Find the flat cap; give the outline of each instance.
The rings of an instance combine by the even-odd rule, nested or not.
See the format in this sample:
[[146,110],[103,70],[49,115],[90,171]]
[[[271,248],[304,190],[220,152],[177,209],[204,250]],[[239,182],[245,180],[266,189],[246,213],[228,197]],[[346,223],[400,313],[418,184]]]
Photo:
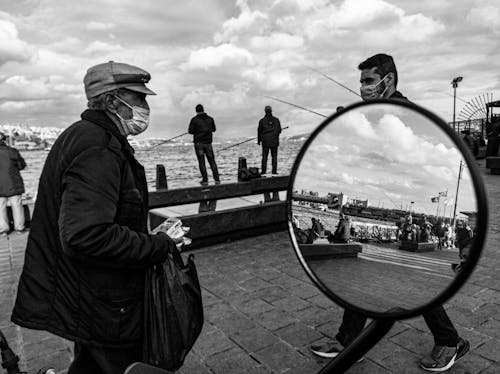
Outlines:
[[123,88],[149,95],[156,95],[156,93],[146,87],[145,83],[148,83],[151,77],[149,73],[138,67],[123,63],[118,63],[110,60],[109,62],[96,65],[88,69],[84,79],[84,86],[87,99],[97,96],[105,92],[111,91],[119,88]]

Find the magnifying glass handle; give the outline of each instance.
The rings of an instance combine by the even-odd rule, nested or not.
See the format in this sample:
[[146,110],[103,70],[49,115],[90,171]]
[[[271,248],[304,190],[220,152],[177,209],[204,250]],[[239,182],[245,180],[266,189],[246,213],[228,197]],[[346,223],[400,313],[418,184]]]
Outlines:
[[339,355],[333,359],[324,367],[316,374],[332,374],[343,373],[347,370],[358,360],[362,357],[391,329],[395,322],[395,320],[382,320],[373,320],[352,343],[345,347]]

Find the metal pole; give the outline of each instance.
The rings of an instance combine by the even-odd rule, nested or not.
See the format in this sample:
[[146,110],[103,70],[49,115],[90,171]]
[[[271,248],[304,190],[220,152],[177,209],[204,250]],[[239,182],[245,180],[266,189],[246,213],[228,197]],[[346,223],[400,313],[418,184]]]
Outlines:
[[457,83],[455,82],[453,82],[454,93],[453,110],[453,129],[455,132],[455,118],[456,100],[456,91]]
[[456,210],[458,198],[459,186],[460,181],[461,177],[462,169],[462,160],[460,160],[459,173],[457,183],[456,193],[455,198],[453,214],[453,228],[455,228],[456,220],[455,221],[456,214]]

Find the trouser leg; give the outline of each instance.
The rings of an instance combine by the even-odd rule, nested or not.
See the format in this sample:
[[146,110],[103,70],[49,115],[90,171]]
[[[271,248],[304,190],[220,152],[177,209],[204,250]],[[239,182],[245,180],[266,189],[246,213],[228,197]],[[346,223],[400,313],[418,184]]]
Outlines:
[[208,143],[205,147],[205,153],[210,166],[212,171],[213,177],[215,181],[219,181],[219,175],[217,165],[216,163],[212,145]]
[[271,148],[272,166],[272,173],[275,174],[277,173],[277,162],[278,148],[277,146]]
[[364,328],[367,319],[362,315],[350,310],[346,309],[345,308],[343,316],[342,323],[336,336],[338,342],[345,347],[351,343],[354,339],[358,337]]
[[202,181],[207,182],[208,178],[206,169],[204,151],[203,145],[199,143],[195,143],[195,150],[199,166],[199,169],[202,177]]
[[454,326],[443,307],[444,306],[439,306],[434,309],[424,314],[423,315],[424,319],[430,330],[433,335],[434,339],[436,345],[453,347],[459,342],[459,336]]
[[9,222],[7,211],[7,204],[8,198],[6,197],[0,197],[0,233],[8,232],[10,231],[10,227]]
[[268,156],[270,148],[263,145],[262,148],[262,155],[261,170],[261,174],[266,174],[267,170],[267,164]]
[[12,196],[8,199],[10,200],[13,216],[15,230],[20,231],[24,230],[25,218],[24,213],[24,209],[22,203],[22,195],[15,195],[17,196]]

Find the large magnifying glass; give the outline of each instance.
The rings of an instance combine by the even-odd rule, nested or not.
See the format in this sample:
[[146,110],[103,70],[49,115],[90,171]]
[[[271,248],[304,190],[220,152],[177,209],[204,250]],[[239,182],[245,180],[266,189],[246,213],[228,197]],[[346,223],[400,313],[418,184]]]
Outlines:
[[354,104],[328,118],[313,132],[300,151],[292,169],[287,199],[290,237],[301,264],[316,286],[337,304],[374,320],[353,343],[327,365],[320,373],[342,373],[380,340],[397,320],[415,317],[441,305],[456,293],[473,271],[483,247],[487,225],[487,207],[485,189],[473,157],[464,143],[443,120],[426,109],[405,101],[390,101],[381,99]]

